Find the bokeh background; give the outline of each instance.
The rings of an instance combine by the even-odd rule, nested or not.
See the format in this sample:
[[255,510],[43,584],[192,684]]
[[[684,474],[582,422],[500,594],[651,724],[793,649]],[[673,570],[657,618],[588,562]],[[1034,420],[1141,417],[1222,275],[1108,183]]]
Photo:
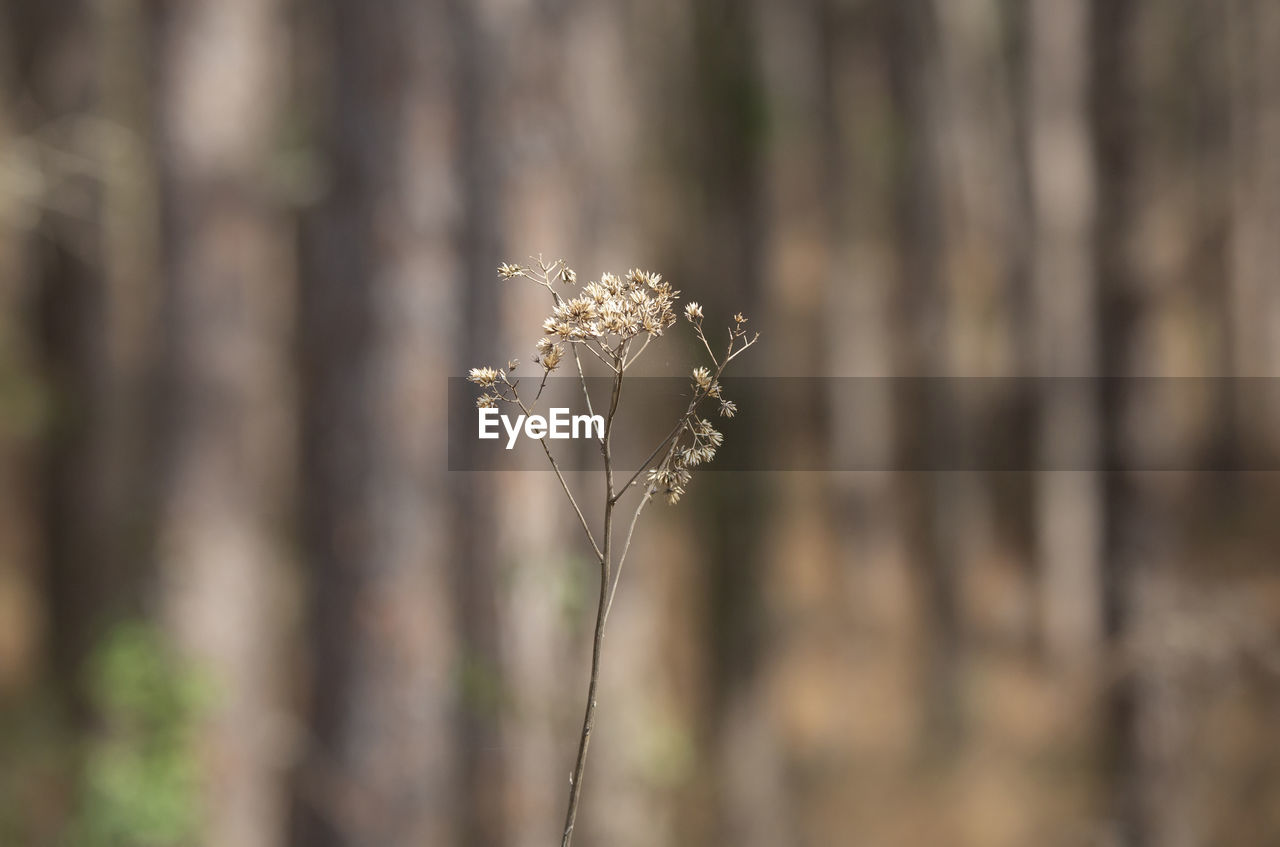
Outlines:
[[[617,597],[577,845],[1266,846],[1280,841],[1280,478],[1230,460],[1239,445],[1276,445],[1280,415],[1257,414],[1248,377],[1280,377],[1280,4],[1253,0],[2,0],[0,53],[0,845],[19,847],[533,847],[557,842],[585,692],[596,574],[553,477],[543,472],[450,473],[446,461],[446,378],[532,352],[546,294],[496,281],[496,265],[538,253],[567,258],[584,279],[637,266],[663,272],[718,321],[741,308],[763,334],[738,376],[1089,376],[1026,407],[1021,468],[842,472],[703,473],[678,508],[650,508]],[[818,385],[786,410],[744,408],[725,433],[778,466],[816,450],[930,454],[940,421],[927,401],[857,403]],[[681,374],[695,352],[681,332],[646,357],[653,374]],[[1199,377],[1202,390],[1133,397],[1136,376]],[[972,426],[1021,397],[970,397]],[[1106,458],[1071,470],[1040,470],[1058,450]]]

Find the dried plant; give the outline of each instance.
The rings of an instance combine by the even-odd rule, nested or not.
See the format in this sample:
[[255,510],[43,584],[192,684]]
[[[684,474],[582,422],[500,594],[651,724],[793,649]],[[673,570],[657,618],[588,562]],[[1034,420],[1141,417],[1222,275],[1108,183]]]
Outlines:
[[[658,274],[633,269],[623,279],[608,273],[582,287],[577,296],[570,296],[578,276],[562,259],[547,263],[540,256],[529,265],[502,264],[497,271],[503,280],[524,279],[548,289],[554,309],[542,324],[543,336],[537,343],[533,361],[542,370],[536,393],[527,401],[521,397],[514,358],[505,369],[482,367],[471,369],[468,379],[485,390],[476,403],[483,409],[508,404],[531,416],[551,374],[572,358],[588,413],[595,415],[582,360],[588,354],[608,369],[611,387],[600,443],[604,479],[603,526],[598,540],[545,439],[540,439],[548,460],[581,525],[600,568],[600,583],[587,702],[570,789],[561,847],[570,846],[580,799],[588,747],[594,725],[605,629],[621,574],[642,511],[656,494],[675,504],[685,492],[695,468],[712,460],[724,437],[698,410],[705,401],[714,402],[721,417],[732,418],[738,409],[723,393],[719,380],[728,364],[759,339],[758,332],[748,337],[746,317],[738,313],[728,327],[728,341],[718,357],[704,331],[703,308],[696,302],[688,302],[682,311],[710,362],[693,368],[690,400],[672,428],[637,470],[621,486],[616,483],[611,437],[626,374],[654,341],[678,321],[676,302],[680,293]],[[621,501],[635,485],[640,492],[619,552],[614,541],[614,525]]]

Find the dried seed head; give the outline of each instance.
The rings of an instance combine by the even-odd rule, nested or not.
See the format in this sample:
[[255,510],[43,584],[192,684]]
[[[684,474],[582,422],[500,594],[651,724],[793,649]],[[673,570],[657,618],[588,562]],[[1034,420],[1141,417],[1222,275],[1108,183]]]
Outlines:
[[[504,280],[522,276],[552,291],[556,306],[542,324],[544,336],[537,341],[534,360],[548,375],[563,362],[568,344],[585,344],[598,359],[610,357],[625,370],[655,336],[660,336],[678,321],[678,291],[659,274],[634,268],[621,278],[609,272],[585,284],[576,297],[568,297],[554,291],[553,284],[575,285],[578,277],[562,258],[548,263],[540,255],[526,266],[504,262],[497,271]],[[725,437],[691,408],[660,467],[648,471],[649,494],[660,494],[670,503],[678,503],[691,479],[693,470],[713,460]],[[519,403],[518,382],[508,377],[519,365],[518,359],[508,360],[505,371],[487,367],[471,369],[467,378],[486,390],[475,402],[481,409],[505,403]],[[701,366],[692,369],[695,407],[707,397],[717,401],[720,417],[733,418],[737,405],[723,397],[716,372]],[[746,316],[737,312],[729,328],[731,347],[725,362],[757,339],[746,337]],[[692,301],[683,310],[699,339],[703,342],[703,307]],[[629,345],[640,333],[648,334],[644,345]]]
[[594,317],[597,312],[597,307],[593,300],[580,296],[569,301],[556,311],[563,311],[566,318],[576,321],[584,321]]
[[492,387],[500,376],[500,372],[490,367],[472,368],[469,372],[467,379],[471,382],[485,388]]

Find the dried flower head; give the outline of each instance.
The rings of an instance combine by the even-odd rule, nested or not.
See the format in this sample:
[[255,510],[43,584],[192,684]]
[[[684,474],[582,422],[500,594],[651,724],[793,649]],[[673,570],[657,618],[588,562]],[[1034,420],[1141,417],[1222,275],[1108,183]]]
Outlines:
[[[561,296],[553,289],[550,273],[542,283],[554,294],[554,309],[541,325],[544,332],[571,344],[591,345],[591,353],[602,359],[619,354],[630,339],[642,333],[649,337],[656,337],[675,322],[674,303],[679,294],[657,274],[632,269],[624,279],[608,273],[585,286],[578,297]],[[562,264],[557,265],[556,280],[569,284],[576,280],[576,273]]]
[[469,372],[467,380],[484,388],[488,388],[493,386],[500,376],[500,372],[491,367],[485,366],[486,367],[472,368]]
[[[658,273],[634,268],[621,277],[607,271],[583,286],[575,297],[557,288],[577,284],[577,273],[562,260],[547,262],[537,256],[529,266],[506,262],[499,267],[499,275],[505,279],[523,277],[548,290],[552,297],[552,310],[540,325],[545,335],[536,342],[534,361],[541,365],[545,376],[556,370],[570,352],[584,377],[583,360],[597,359],[611,370],[618,382],[654,338],[676,323],[676,304],[680,293]],[[719,377],[729,362],[758,339],[745,337],[746,316],[737,312],[729,329],[729,344],[718,357],[703,330],[704,309],[698,302],[688,302],[683,311],[710,358],[710,363],[692,368],[692,397],[689,408],[666,443],[666,455],[655,455],[657,466],[647,469],[650,493],[663,495],[670,503],[679,500],[691,479],[693,469],[713,460],[724,436],[696,412],[703,401],[717,401],[719,416],[730,419],[737,414],[738,405],[724,396]],[[502,401],[522,404],[515,383],[506,378],[520,363],[512,358],[505,372],[488,367],[472,369],[467,379],[488,390],[476,403],[488,407]]]

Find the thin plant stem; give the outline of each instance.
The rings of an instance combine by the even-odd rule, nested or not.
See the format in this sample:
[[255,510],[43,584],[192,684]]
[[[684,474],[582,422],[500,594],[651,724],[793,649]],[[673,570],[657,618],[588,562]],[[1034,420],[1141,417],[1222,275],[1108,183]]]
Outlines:
[[594,416],[594,411],[591,400],[586,381],[585,373],[575,344],[570,346],[580,379],[581,386],[589,415]]
[[604,364],[616,373],[620,373],[619,368],[612,363],[593,347],[588,343],[584,343],[583,346]]
[[662,449],[678,436],[686,424],[685,418],[682,419],[654,450],[627,482],[620,487],[614,497],[615,501],[620,499],[636,481]]
[[624,362],[623,369],[625,370],[635,363],[635,362],[645,350],[654,337],[653,335],[648,335],[638,351],[628,360]]
[[711,359],[713,364],[720,368],[721,366],[710,346],[710,345],[705,336],[700,322],[695,325],[697,337],[701,340]]
[[[603,554],[578,503],[546,442],[546,439],[538,439],[550,464],[565,493],[579,518],[580,522],[597,558],[604,558]],[[514,385],[508,383],[515,401],[526,415],[530,413],[529,409],[520,399]]]
[[652,498],[654,486],[648,485],[644,494],[633,515],[613,577],[613,582],[604,611],[606,621],[610,613],[620,580],[623,568],[639,518],[645,507]]
[[594,727],[604,638],[611,583],[611,555],[615,501],[613,495],[613,476],[610,438],[622,388],[622,372],[619,366],[615,376],[602,445],[606,482],[603,540],[603,550],[600,557],[600,591],[593,637],[592,660],[584,718],[574,770],[570,778],[570,792],[562,839],[562,847],[570,847],[580,801],[590,738]]

